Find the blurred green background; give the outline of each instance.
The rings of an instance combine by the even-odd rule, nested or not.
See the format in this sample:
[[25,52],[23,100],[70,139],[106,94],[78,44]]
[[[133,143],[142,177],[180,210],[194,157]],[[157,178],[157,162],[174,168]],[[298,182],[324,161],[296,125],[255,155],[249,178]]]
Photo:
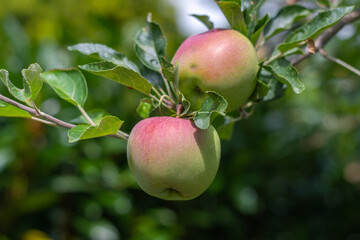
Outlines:
[[[66,130],[45,126],[29,120],[0,118],[0,240],[92,239],[96,240],[137,239],[260,239],[294,240],[299,239],[337,239],[360,240],[360,80],[354,74],[318,56],[314,56],[299,65],[302,79],[307,89],[302,95],[296,95],[289,90],[282,99],[258,105],[252,118],[237,123],[232,141],[222,141],[222,160],[218,174],[211,188],[197,199],[184,202],[172,202],[160,200],[146,195],[135,183],[126,163],[126,142],[110,138],[95,139],[72,144],[67,143]],[[70,67],[90,62],[92,60],[67,51],[66,46],[82,42],[95,42],[109,45],[136,61],[133,50],[133,39],[137,31],[144,26],[147,13],[152,11],[154,20],[161,24],[168,40],[167,55],[169,59],[186,36],[180,33],[176,18],[179,13],[169,0],[139,0],[135,1],[115,0],[0,0],[0,68],[8,69],[14,82],[21,82],[20,70],[37,61],[45,69]],[[127,132],[141,119],[135,110],[142,95],[111,81],[84,73],[88,81],[89,95],[85,109],[101,108],[125,121],[123,129]],[[360,22],[344,28],[326,47],[328,52],[360,69]],[[61,99],[46,85],[36,101],[43,111],[68,121],[79,115],[76,109]],[[270,10],[281,7],[285,1],[271,1]],[[8,96],[7,90],[0,84],[0,92]],[[211,1],[194,1],[206,5]],[[192,4],[191,0],[183,4]]]

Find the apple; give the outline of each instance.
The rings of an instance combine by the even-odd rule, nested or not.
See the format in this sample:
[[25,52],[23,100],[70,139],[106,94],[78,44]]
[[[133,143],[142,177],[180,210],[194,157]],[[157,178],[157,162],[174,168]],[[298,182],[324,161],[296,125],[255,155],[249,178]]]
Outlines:
[[167,200],[187,200],[192,199],[200,195],[210,186],[214,179],[218,169],[220,158],[220,140],[218,134],[215,129],[211,126],[206,130],[202,130],[196,127],[192,120],[169,117],[152,117],[140,121],[132,130],[129,137],[127,148],[127,155],[129,167],[135,179],[141,188],[147,193],[152,196]]
[[194,110],[200,109],[202,103],[206,98],[205,91],[214,91],[222,95],[228,102],[227,112],[230,112],[243,105],[255,88],[257,82],[256,77],[258,69],[258,61],[255,49],[250,41],[238,31],[230,29],[215,29],[196,35],[191,36],[183,42],[176,52],[172,60],[172,63],[178,62],[179,70],[179,86],[180,90],[191,103]]

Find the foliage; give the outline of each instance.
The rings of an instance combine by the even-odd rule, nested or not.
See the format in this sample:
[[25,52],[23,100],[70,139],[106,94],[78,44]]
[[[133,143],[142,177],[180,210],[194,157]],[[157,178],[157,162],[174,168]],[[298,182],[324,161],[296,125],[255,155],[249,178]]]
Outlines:
[[[267,46],[263,38],[284,40],[260,65],[258,85],[251,101],[260,103],[251,119],[234,125],[235,114],[224,116],[224,103],[216,93],[210,95],[200,110],[191,112],[188,103],[176,89],[176,68],[166,61],[165,44],[175,47],[173,20],[165,16],[157,15],[148,2],[111,1],[98,5],[93,1],[88,5],[80,1],[63,1],[64,8],[72,9],[62,14],[58,12],[59,5],[34,0],[30,1],[40,6],[38,10],[10,1],[3,4],[2,15],[8,7],[16,17],[4,16],[0,42],[6,42],[1,66],[10,70],[11,82],[5,69],[0,73],[4,85],[0,87],[1,93],[7,96],[7,91],[25,104],[68,120],[78,125],[69,130],[70,142],[117,133],[120,127],[127,132],[140,118],[134,114],[138,102],[146,95],[147,99],[141,101],[138,111],[141,117],[160,115],[177,115],[196,118],[204,128],[209,125],[211,112],[221,113],[214,121],[221,121],[219,129],[231,129],[225,136],[233,135],[232,141],[223,142],[223,164],[214,185],[200,198],[189,203],[167,203],[145,196],[134,183],[125,162],[125,143],[109,137],[77,142],[75,147],[65,141],[64,130],[48,128],[33,121],[0,119],[0,190],[2,206],[0,210],[0,239],[32,239],[45,233],[54,239],[74,239],[79,238],[102,239],[100,233],[106,232],[110,239],[150,239],[197,238],[218,239],[223,237],[252,239],[279,238],[309,239],[356,238],[359,234],[357,216],[360,211],[357,202],[359,195],[357,172],[359,154],[358,107],[358,79],[344,70],[315,56],[306,64],[300,66],[301,82],[297,71],[289,61],[306,42],[337,22],[353,8],[346,6],[336,6],[317,1],[323,7],[332,7],[317,10],[315,17],[305,19],[313,10],[295,5],[284,8],[274,17],[258,13],[261,4],[249,5],[248,1],[218,1],[219,5],[232,26],[246,34],[255,44]],[[357,67],[360,63],[355,50],[360,48],[355,40],[334,41],[328,49]],[[39,78],[40,66],[35,64],[24,70],[21,77],[16,73],[38,58],[43,69],[74,66],[88,60],[90,56],[102,61],[79,66],[83,70],[116,82],[108,81],[77,70],[47,70]],[[169,98],[161,96],[158,102],[149,96],[155,93],[153,87],[167,91],[163,77],[169,80],[170,93],[183,104],[183,111],[178,113]],[[28,113],[5,102],[0,102],[0,116],[31,117]],[[137,46],[135,51],[129,51],[131,44],[125,40],[130,34],[120,28],[131,22],[137,27],[146,26],[138,35],[133,34]],[[152,11],[156,20],[169,27],[163,30],[149,18],[145,24],[140,23],[148,11]],[[67,45],[88,57],[66,53],[60,48]],[[73,45],[84,41],[106,43],[114,48],[98,44]],[[117,117],[102,111],[84,111],[85,105],[88,110],[102,107]],[[120,41],[114,29],[114,19],[123,36]],[[56,100],[48,85],[52,87],[64,101]],[[284,91],[287,85],[300,96]],[[289,36],[283,39],[276,34],[284,31]],[[140,92],[118,87],[117,82]],[[51,63],[49,56],[55,56],[57,65]],[[359,25],[354,25],[354,34],[359,34]],[[75,105],[82,115],[72,108],[66,101]],[[347,225],[338,225],[339,215]],[[210,26],[209,18],[200,18]],[[172,36],[166,42],[163,33]],[[83,9],[79,14],[73,13],[74,9]],[[23,88],[16,87],[22,80]],[[42,87],[43,78],[47,84]],[[93,24],[86,22],[87,17]]]

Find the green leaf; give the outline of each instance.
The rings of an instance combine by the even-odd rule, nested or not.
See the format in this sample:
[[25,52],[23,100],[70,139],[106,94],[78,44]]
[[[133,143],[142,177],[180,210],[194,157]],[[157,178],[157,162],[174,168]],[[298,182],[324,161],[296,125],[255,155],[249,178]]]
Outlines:
[[136,110],[139,115],[144,119],[149,117],[151,112],[154,108],[154,104],[152,100],[150,99],[142,99],[139,104],[139,105]]
[[244,16],[242,11],[241,10],[241,5],[240,1],[236,2],[237,1],[216,1],[217,4],[229,23],[232,29],[238,30],[238,31],[247,36],[248,35],[248,31],[245,22]]
[[262,101],[265,95],[266,96],[269,91],[269,85],[265,83],[258,77],[257,80],[257,84],[254,90],[249,98],[249,100],[256,102]]
[[43,81],[41,74],[42,70],[39,64],[35,63],[30,65],[27,69],[22,69],[23,81],[23,89],[18,88],[11,82],[9,78],[9,74],[7,70],[3,69],[0,70],[0,78],[5,85],[8,89],[11,94],[17,99],[25,103],[30,106],[33,106],[33,103],[42,87]]
[[177,66],[173,65],[169,62],[163,57],[161,60],[162,60],[161,65],[162,63],[162,70],[161,68],[162,76],[161,73],[148,68],[144,66],[141,72],[142,76],[145,78],[154,86],[155,86],[162,89],[164,81],[163,77],[164,78],[169,81],[169,82],[174,81],[177,76],[178,73]]
[[162,105],[157,104],[151,112],[150,115],[150,117],[163,116],[176,116],[176,112],[173,110],[166,107]]
[[32,116],[27,112],[26,111],[9,104],[5,102],[0,100],[0,117],[16,117],[31,118]]
[[78,125],[74,127],[68,131],[69,143],[78,142],[76,141],[87,139],[100,137],[109,135],[114,134],[117,132],[123,123],[124,122],[114,116],[105,116],[99,123],[96,127],[86,124],[82,125]]
[[283,53],[299,45],[302,45],[305,40],[309,39],[313,39],[319,35],[323,31],[337,23],[340,19],[353,10],[353,6],[349,7],[342,7],[331,10],[326,11],[322,11],[310,21],[294,31],[288,35],[284,42],[277,47]]
[[243,11],[246,27],[247,25],[248,34],[249,39],[253,34],[257,25],[258,21],[259,10],[264,1],[265,0],[244,0],[242,1],[243,3],[244,11]]
[[272,73],[268,71],[264,68],[261,68],[257,77],[258,82],[257,86],[255,90],[250,98],[253,101],[259,102],[263,102],[273,100],[283,96],[284,93],[286,89],[286,85],[285,84],[278,81]]
[[146,23],[146,27],[139,31],[135,39],[135,50],[136,54],[139,59],[146,67],[158,72],[161,72],[161,58],[165,55],[166,47],[166,39],[159,25],[151,21],[151,14],[149,14]]
[[332,9],[337,7],[344,1],[342,0],[316,0],[316,4],[321,7],[324,8],[328,8]]
[[269,22],[270,18],[269,14],[266,14],[263,18],[259,19],[254,31],[250,39],[253,45],[255,45],[258,39],[260,34],[268,22]]
[[201,15],[191,14],[190,16],[194,17],[204,24],[209,30],[214,28],[214,25],[212,21],[211,23],[209,16],[205,15]]
[[310,10],[302,6],[298,5],[289,5],[280,10],[278,14],[273,18],[265,28],[265,31],[264,29],[266,39],[268,39],[273,36],[283,31],[290,29],[293,24],[294,23],[301,19],[308,16],[311,12]]
[[137,65],[133,62],[129,60],[126,56],[107,46],[102,44],[90,43],[78,43],[80,44],[73,45],[68,47],[68,50],[72,51],[76,51],[84,55],[86,55],[97,59],[106,61],[111,62],[117,65],[123,66],[131,69],[139,73],[139,69]]
[[291,65],[289,61],[284,58],[280,58],[269,63],[268,65],[264,66],[266,70],[267,70],[273,73],[278,80],[283,83],[287,84],[291,86],[294,92],[298,94],[304,92],[305,88],[304,84],[299,80],[299,74],[295,67]]
[[164,59],[163,63],[162,70],[163,75],[167,81],[172,82],[177,86],[179,86],[175,84],[178,84],[178,64],[177,62],[173,65],[165,60],[164,58],[163,61]]
[[221,116],[215,119],[213,123],[213,125],[216,129],[220,138],[220,139],[227,140],[231,140],[232,134],[233,136],[233,131],[236,120],[231,116],[225,115],[227,116]]
[[[102,119],[106,116],[111,115],[105,111],[101,109],[95,109],[93,110],[87,112],[87,113],[92,120],[93,120],[96,125],[98,125]],[[76,124],[88,124],[89,122],[83,114],[72,120],[69,122]]]
[[42,88],[43,84],[43,79],[41,74],[42,70],[42,69],[39,64],[35,63],[30,65],[27,69],[23,69],[22,71],[22,75],[24,80],[24,95],[28,102],[31,100],[34,101]]
[[330,0],[317,0],[315,1],[318,6],[323,7],[330,8]]
[[74,105],[83,107],[85,102],[87,98],[88,92],[87,86],[85,78],[81,72],[77,69],[70,69],[68,70],[51,70],[43,73],[44,80],[51,86],[58,95],[60,97],[65,100]]
[[152,85],[143,77],[138,73],[128,68],[122,66],[118,66],[110,62],[96,62],[80,66],[78,67],[93,74],[104,77],[119,83],[137,90],[147,95],[149,95]]
[[26,102],[26,99],[24,95],[24,89],[20,89],[15,86],[10,80],[9,78],[9,74],[7,70],[3,69],[1,69],[0,72],[0,78],[5,85],[8,89],[11,94],[17,99],[23,102]]
[[218,114],[225,116],[225,111],[227,107],[227,102],[222,96],[217,93],[212,91],[207,91],[208,96],[202,104],[200,110],[196,112],[194,118],[194,122],[197,127],[201,129],[207,129],[210,125],[212,119]]
[[183,111],[181,112],[180,117],[184,116],[185,115],[189,112],[191,106],[190,102],[186,99],[182,93],[179,93],[179,98],[181,99],[181,103],[183,107]]
[[143,67],[141,71],[141,74],[150,84],[159,88],[162,88],[163,84],[163,80],[162,75],[158,72],[148,68],[144,66]]

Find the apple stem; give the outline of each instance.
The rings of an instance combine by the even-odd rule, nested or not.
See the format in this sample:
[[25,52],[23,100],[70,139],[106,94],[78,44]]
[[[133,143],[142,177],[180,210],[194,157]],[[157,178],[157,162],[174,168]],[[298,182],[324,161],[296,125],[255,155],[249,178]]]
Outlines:
[[168,80],[167,80],[162,72],[160,72],[162,78],[164,82],[168,95],[172,101],[173,103],[174,101],[174,99],[171,88],[170,87]]
[[159,98],[163,95],[155,88],[155,87],[152,87],[151,91],[152,89]]
[[176,105],[176,114],[177,114],[176,118],[179,118],[181,113],[183,110],[183,105],[180,103]]
[[164,98],[168,98],[171,100],[173,100],[168,97],[170,96],[164,95],[162,95],[159,101],[159,106],[163,105],[169,109],[173,109],[173,108],[175,104],[176,103],[173,103],[166,101],[170,104],[165,103],[166,99]]

